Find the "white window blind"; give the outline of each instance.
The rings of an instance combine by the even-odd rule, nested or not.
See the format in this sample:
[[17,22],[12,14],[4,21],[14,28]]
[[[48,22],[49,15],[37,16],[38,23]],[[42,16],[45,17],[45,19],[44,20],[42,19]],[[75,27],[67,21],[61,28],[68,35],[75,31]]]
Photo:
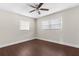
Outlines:
[[41,26],[42,29],[48,29],[49,28],[48,24],[49,26],[49,21],[42,21]]
[[54,19],[50,21],[51,25],[50,23],[51,29],[61,29],[62,27],[62,18],[60,17],[55,19]]
[[42,21],[41,24],[41,29],[61,29],[62,27],[62,19],[63,18],[59,17],[51,20]]
[[25,21],[21,20],[20,23],[20,30],[29,30],[30,28],[30,22],[29,21]]

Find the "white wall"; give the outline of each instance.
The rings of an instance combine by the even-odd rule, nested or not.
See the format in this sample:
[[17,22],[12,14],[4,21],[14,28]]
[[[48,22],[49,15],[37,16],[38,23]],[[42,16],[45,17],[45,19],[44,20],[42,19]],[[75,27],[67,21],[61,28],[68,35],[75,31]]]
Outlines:
[[63,40],[64,44],[68,44],[74,46],[79,47],[79,6],[74,8],[73,8],[64,12],[62,16],[63,16],[63,31],[62,29],[63,36]]
[[[44,17],[38,19],[38,38],[40,38],[45,40],[54,42],[58,43],[72,46],[77,47],[79,48],[79,6],[77,7],[71,8],[67,10],[65,10],[61,12],[56,13],[48,16]],[[62,28],[63,26],[62,30],[44,30],[40,29],[40,22],[44,20],[51,20],[55,18],[55,17],[59,17],[57,16],[62,16],[62,21],[63,23]]]
[[[24,41],[31,40],[34,36],[34,20],[30,18],[23,16],[12,13],[0,10],[0,47],[2,47],[16,43],[18,43]],[[20,26],[19,21],[21,20],[30,21],[31,22],[31,26],[29,31],[23,31],[19,30],[19,24]]]

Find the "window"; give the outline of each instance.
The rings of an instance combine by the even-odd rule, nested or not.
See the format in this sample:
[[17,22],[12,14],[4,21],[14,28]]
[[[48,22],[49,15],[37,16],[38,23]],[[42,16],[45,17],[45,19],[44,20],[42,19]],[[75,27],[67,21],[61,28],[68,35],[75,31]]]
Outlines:
[[61,29],[62,27],[62,18],[60,17],[58,18],[57,18],[50,20],[42,21],[41,24],[41,28],[44,29]]
[[48,24],[49,26],[49,22],[47,21],[42,21],[41,27],[43,28],[41,29],[48,29],[49,28]]
[[60,18],[56,18],[58,19],[54,19],[50,21],[50,25],[51,29],[61,29],[62,27],[62,19]]
[[20,30],[29,30],[30,28],[30,22],[29,21],[25,21],[21,20],[20,23]]

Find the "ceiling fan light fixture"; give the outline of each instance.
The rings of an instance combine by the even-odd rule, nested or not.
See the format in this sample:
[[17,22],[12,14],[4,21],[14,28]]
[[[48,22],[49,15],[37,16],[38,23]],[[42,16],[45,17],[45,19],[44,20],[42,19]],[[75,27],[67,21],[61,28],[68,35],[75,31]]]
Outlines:
[[36,12],[40,15],[41,14],[40,10],[45,11],[49,11],[49,9],[45,8],[41,8],[44,3],[40,3],[38,4],[34,3],[34,5],[29,5],[29,6],[35,9],[28,12],[31,13],[35,11],[38,11]]

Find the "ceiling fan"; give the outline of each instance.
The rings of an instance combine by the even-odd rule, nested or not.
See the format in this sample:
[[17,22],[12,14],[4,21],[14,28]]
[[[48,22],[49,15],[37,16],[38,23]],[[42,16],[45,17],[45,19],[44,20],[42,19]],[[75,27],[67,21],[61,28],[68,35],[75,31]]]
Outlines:
[[45,8],[41,8],[44,3],[40,3],[38,4],[34,3],[34,5],[28,5],[33,8],[35,9],[32,10],[28,12],[31,13],[35,11],[37,11],[38,14],[41,14],[40,10],[45,11],[49,11],[49,9]]

